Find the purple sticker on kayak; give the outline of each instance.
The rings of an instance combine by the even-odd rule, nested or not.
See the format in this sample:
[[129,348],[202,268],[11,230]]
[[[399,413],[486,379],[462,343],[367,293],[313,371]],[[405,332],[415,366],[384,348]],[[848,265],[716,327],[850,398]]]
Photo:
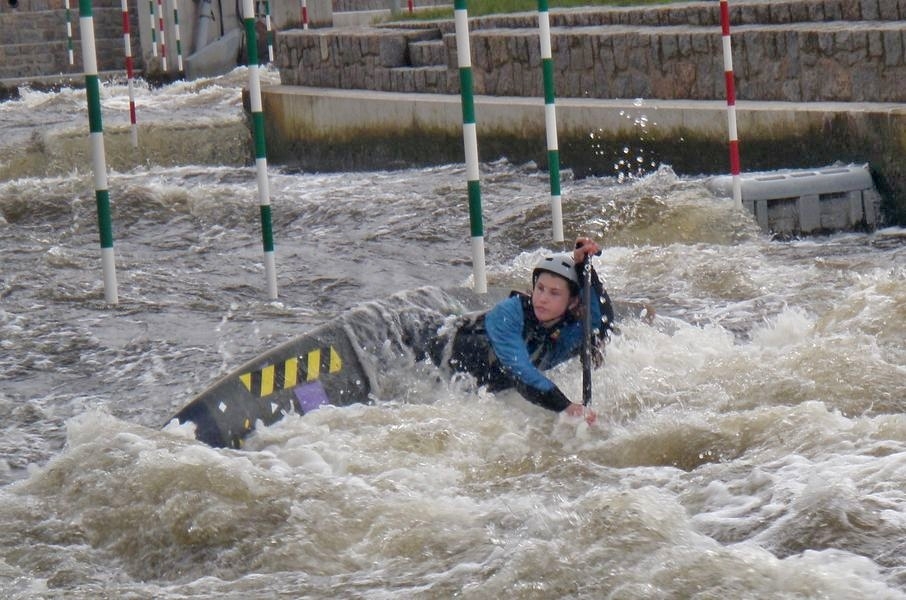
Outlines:
[[323,386],[318,380],[300,385],[294,388],[294,394],[298,402],[298,405],[303,415],[310,412],[325,404],[329,404],[329,399]]

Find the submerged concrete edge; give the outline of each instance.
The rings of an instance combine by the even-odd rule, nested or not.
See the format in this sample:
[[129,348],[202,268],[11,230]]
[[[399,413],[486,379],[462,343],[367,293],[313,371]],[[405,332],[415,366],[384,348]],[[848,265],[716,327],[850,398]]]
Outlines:
[[[269,162],[310,171],[351,171],[425,166],[463,161],[462,116],[459,95],[381,92],[277,85],[262,88]],[[906,105],[895,103],[807,103],[738,101],[736,108],[743,172],[791,168],[813,168],[835,163],[868,163],[883,201],[884,224],[906,224],[906,174],[902,165],[906,156]],[[579,99],[567,98],[556,100],[561,167],[580,177],[615,175],[620,158],[641,159],[645,166],[667,164],[680,175],[726,174],[729,169],[726,103],[720,101]],[[542,169],[547,167],[543,98],[475,96],[475,106],[479,151],[482,162],[505,158],[515,162],[535,161]]]

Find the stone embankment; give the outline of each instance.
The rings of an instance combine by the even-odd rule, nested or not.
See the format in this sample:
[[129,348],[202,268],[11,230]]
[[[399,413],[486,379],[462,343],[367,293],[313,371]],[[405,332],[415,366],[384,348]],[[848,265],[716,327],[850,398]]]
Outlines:
[[[0,9],[0,79],[8,83],[25,82],[32,83],[50,78],[80,77],[82,73],[82,61],[79,22],[79,6],[76,0],[70,1],[70,11],[66,10],[64,0],[18,0],[14,8],[10,2],[2,0]],[[98,67],[101,72],[124,70],[123,12],[120,0],[92,0]],[[138,69],[142,69],[142,59],[137,35],[132,38],[132,52]],[[130,2],[129,14],[132,32],[138,30],[137,5]],[[67,18],[71,25],[72,35],[73,64],[69,64],[68,51],[70,44],[66,34]]]
[[[906,102],[906,2],[897,0],[762,0],[730,3],[734,64],[738,97],[744,100],[806,102]],[[625,98],[717,100],[726,98],[718,1],[627,8],[588,8],[550,11],[557,97],[579,98]],[[454,24],[450,21],[396,24],[353,30],[327,29],[303,32],[299,30],[280,33],[278,44],[278,64],[283,84],[381,91],[455,94],[459,92]],[[471,19],[470,26],[475,93],[502,96],[542,96],[537,16],[529,13]]]
[[[736,0],[730,2],[733,56],[743,171],[822,166],[836,161],[871,164],[889,222],[906,223],[906,82],[906,0]],[[613,174],[627,147],[684,174],[726,173],[728,169],[726,99],[719,3],[714,0],[639,7],[550,10],[561,164],[579,174]],[[276,161],[311,168],[367,168],[462,160],[459,80],[453,19],[428,22],[398,22],[369,27],[282,31],[277,37],[276,60],[283,86],[264,91],[269,151]],[[533,160],[546,167],[540,48],[536,13],[469,19],[481,159]]]

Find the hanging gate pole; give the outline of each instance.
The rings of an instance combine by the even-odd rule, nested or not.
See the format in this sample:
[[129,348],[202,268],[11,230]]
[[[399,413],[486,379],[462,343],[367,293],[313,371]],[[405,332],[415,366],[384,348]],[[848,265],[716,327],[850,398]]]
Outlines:
[[105,299],[108,304],[117,304],[118,300],[112,225],[106,167],[106,162],[101,112],[99,78],[98,73],[92,5],[91,0],[79,0],[82,56],[89,116],[90,139],[100,239],[105,295]]
[[260,68],[257,49],[257,36],[255,30],[255,9],[252,0],[243,0],[243,10],[248,58],[249,82],[249,92],[254,133],[255,160],[257,172],[258,194],[261,218],[265,268],[269,298],[273,300],[277,298],[277,286],[274,247],[266,153],[263,107],[261,96],[260,75]]
[[473,81],[466,0],[455,0],[454,9],[457,55],[459,70],[463,119],[463,133],[468,193],[473,264],[474,289],[478,293],[487,293],[487,287],[483,227],[477,137],[474,106]]
[[127,79],[131,128],[130,132],[132,148],[138,148],[136,116],[133,85],[134,69],[131,45],[131,39],[130,24],[127,0],[121,0],[125,62],[127,74]]
[[560,180],[560,167],[555,100],[555,92],[549,12],[547,0],[538,0],[538,9],[541,49],[542,68],[545,104],[545,120],[550,184],[553,242],[564,242]]
[[722,29],[723,58],[725,74],[725,82],[727,97],[727,107],[729,138],[729,147],[734,205],[738,208],[742,208],[741,193],[739,145],[738,137],[735,104],[735,90],[730,33],[730,24],[728,0],[720,0],[720,10]]

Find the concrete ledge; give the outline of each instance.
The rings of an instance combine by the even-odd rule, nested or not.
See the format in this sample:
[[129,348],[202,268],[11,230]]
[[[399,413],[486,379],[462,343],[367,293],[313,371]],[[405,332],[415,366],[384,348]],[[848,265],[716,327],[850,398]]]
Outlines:
[[380,20],[390,17],[392,13],[389,9],[379,9],[375,10],[352,11],[344,12],[333,12],[333,27],[357,27],[370,26]]
[[[270,162],[310,170],[341,171],[421,166],[463,161],[461,98],[455,95],[379,92],[273,85],[262,90]],[[902,133],[906,128],[906,105],[891,103],[834,103],[738,102],[737,113],[743,171],[760,171],[787,168],[813,168],[838,162],[871,164],[877,187],[884,199],[883,209],[887,222],[906,223],[906,171],[898,159],[906,153]],[[717,101],[572,99],[556,101],[561,165],[579,176],[620,174],[620,160],[631,159],[652,170],[651,164],[670,164],[679,175],[726,174],[729,168],[726,103]],[[545,169],[547,163],[543,100],[539,98],[477,96],[475,100],[480,159],[487,162],[504,156],[516,162],[535,161]]]

